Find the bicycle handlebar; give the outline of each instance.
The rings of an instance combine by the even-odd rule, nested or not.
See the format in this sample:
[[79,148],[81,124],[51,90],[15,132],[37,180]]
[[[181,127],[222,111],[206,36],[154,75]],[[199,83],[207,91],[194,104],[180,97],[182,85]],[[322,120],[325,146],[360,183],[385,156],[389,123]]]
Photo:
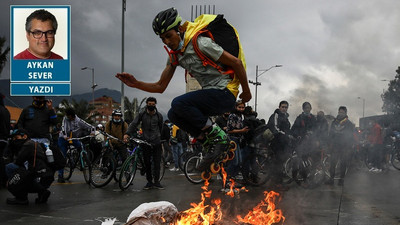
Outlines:
[[151,144],[141,139],[135,138],[130,138],[129,141],[132,141],[137,143],[138,144],[146,144],[144,145],[153,146]]
[[89,135],[85,136],[76,138],[68,138],[67,141],[78,140],[82,140],[87,138],[91,138],[95,136]]

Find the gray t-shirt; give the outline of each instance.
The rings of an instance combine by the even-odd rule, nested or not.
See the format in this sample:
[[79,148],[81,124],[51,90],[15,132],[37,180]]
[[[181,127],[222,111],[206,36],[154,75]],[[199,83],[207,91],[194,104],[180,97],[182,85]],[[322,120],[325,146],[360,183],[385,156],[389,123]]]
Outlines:
[[[226,88],[227,84],[233,79],[228,75],[222,74],[215,68],[209,65],[203,66],[202,62],[198,56],[195,52],[191,41],[190,41],[182,55],[178,54],[179,65],[188,71],[199,83],[203,89],[222,89]],[[197,40],[200,51],[204,53],[209,58],[216,62],[221,56],[224,51],[222,47],[215,43],[212,39],[207,37],[199,36]]]

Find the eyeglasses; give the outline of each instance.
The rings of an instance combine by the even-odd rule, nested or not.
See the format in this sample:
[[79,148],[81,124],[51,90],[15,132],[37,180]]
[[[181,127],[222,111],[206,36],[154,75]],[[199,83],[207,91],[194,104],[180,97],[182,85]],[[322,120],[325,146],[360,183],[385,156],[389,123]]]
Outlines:
[[42,38],[43,34],[48,38],[53,38],[55,35],[56,31],[54,30],[49,30],[45,32],[38,30],[34,30],[36,31],[29,31],[33,36],[35,39],[39,39]]

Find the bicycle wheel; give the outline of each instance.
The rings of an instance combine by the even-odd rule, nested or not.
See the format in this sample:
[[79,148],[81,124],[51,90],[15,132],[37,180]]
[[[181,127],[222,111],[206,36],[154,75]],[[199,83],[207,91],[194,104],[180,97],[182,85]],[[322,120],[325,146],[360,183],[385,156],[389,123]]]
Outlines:
[[63,170],[64,170],[63,174],[63,178],[66,180],[68,180],[72,177],[73,171],[75,166],[73,161],[71,160],[71,156],[69,155],[67,155],[66,162],[66,164]]
[[292,182],[293,181],[292,174],[292,168],[293,164],[292,161],[293,161],[292,157],[289,157],[285,162],[283,167],[284,172],[283,181],[285,184],[288,184]]
[[135,176],[137,168],[137,155],[133,155],[127,158],[127,159],[122,166],[119,178],[119,186],[121,190],[125,190],[129,187],[133,180]]
[[269,158],[261,154],[254,154],[253,156],[248,158],[245,162],[244,165],[249,165],[250,167],[249,173],[247,176],[243,176],[247,183],[248,183],[255,186],[259,186],[265,184],[271,177],[271,170],[270,165],[273,165],[272,164],[269,160]]
[[201,157],[197,155],[193,155],[187,160],[184,166],[184,173],[186,177],[190,182],[195,184],[199,184],[203,182],[203,180],[201,176],[202,170],[201,172],[198,168],[200,164],[203,160],[202,157]]
[[90,175],[89,175],[91,167],[91,163],[86,152],[81,152],[81,160],[79,164],[80,164],[82,169],[81,168],[84,178],[85,182],[88,184],[90,184]]
[[188,158],[194,154],[194,153],[186,151],[187,152],[182,153],[179,157],[178,160],[178,164],[181,171],[185,170],[184,169],[185,162],[186,162]]
[[[329,178],[331,178],[330,173],[331,162],[330,157],[332,156],[328,155],[323,159],[322,167],[324,171],[326,176]],[[342,163],[340,159],[337,164],[335,166],[335,175],[334,179],[339,179],[339,175],[341,174],[340,167],[341,169],[340,164]],[[346,168],[345,174],[347,174],[348,170],[348,168]]]
[[116,170],[114,174],[114,177],[113,177],[116,183],[117,182],[118,184],[119,180],[120,174],[122,166],[124,162],[118,151],[116,151],[113,156],[115,160],[116,164]]
[[106,186],[113,178],[115,174],[116,165],[115,160],[110,154],[101,154],[98,158],[94,160],[93,164],[91,165],[90,176],[90,181],[93,186],[97,188]]
[[399,170],[400,170],[400,151],[398,150],[396,150],[393,154],[391,160],[391,164],[392,162],[393,167]]

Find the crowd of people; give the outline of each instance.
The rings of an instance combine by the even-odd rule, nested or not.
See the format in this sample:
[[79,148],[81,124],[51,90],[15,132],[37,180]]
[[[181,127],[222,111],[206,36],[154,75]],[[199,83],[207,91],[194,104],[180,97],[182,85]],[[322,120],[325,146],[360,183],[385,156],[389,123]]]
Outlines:
[[[226,168],[229,179],[237,179],[240,174],[247,177],[251,161],[247,160],[257,148],[258,143],[254,143],[257,126],[266,125],[272,137],[266,141],[274,153],[273,182],[276,188],[284,188],[282,169],[283,162],[293,149],[290,143],[295,143],[295,149],[301,157],[312,155],[321,148],[327,148],[331,153],[331,165],[335,165],[340,159],[342,168],[338,185],[344,185],[345,169],[348,165],[356,136],[354,124],[348,119],[346,106],[340,106],[337,115],[329,126],[322,111],[315,116],[311,112],[311,104],[305,101],[302,106],[303,110],[291,127],[288,113],[289,103],[282,100],[267,121],[257,118],[257,113],[245,104],[252,98],[246,73],[244,56],[237,32],[221,15],[203,15],[193,22],[186,21],[182,24],[182,19],[174,7],[157,13],[152,25],[154,32],[168,48],[168,60],[159,80],[153,83],[140,81],[126,71],[115,76],[128,86],[152,93],[163,93],[169,84],[178,66],[185,68],[199,83],[202,89],[186,93],[173,99],[168,114],[168,121],[157,110],[157,100],[151,96],[147,98],[145,107],[129,125],[123,120],[121,111],[115,110],[112,114],[112,120],[104,125],[90,125],[76,115],[73,108],[66,109],[62,124],[57,126],[57,116],[51,100],[35,96],[31,105],[23,109],[16,128],[10,135],[10,115],[0,101],[0,154],[5,155],[6,161],[1,156],[0,175],[1,186],[14,183],[13,174],[24,170],[30,172],[27,188],[10,191],[14,197],[6,199],[8,204],[28,204],[27,193],[38,193],[37,203],[45,203],[50,195],[48,188],[54,179],[52,168],[46,165],[48,147],[59,148],[65,156],[70,139],[89,134],[94,136],[102,130],[126,143],[141,130],[141,138],[150,143],[143,152],[147,183],[143,189],[165,189],[159,180],[160,174],[160,161],[163,156],[163,149],[171,149],[173,162],[172,171],[178,171],[179,166],[178,162],[179,156],[189,146],[188,140],[194,139],[208,149],[213,146],[217,149],[222,149],[229,145],[231,140],[236,143],[235,157],[227,163]],[[235,50],[229,52],[213,39],[213,35],[194,35],[211,23],[227,27],[232,35],[231,39],[237,41],[227,44]],[[382,144],[379,125],[374,125],[367,137],[376,153],[373,171],[380,172],[382,156],[379,150]],[[123,159],[128,156],[123,143],[115,140],[113,144]],[[65,182],[62,168],[58,173],[58,182]],[[331,179],[336,174],[335,166],[330,166]],[[76,140],[72,144],[79,148],[80,142]],[[333,186],[334,180],[330,179],[326,183]],[[53,132],[52,127],[60,128]],[[46,32],[39,31],[38,36]],[[96,139],[103,139],[98,135]]]
[[[113,110],[112,119],[104,125],[100,124],[93,126],[77,116],[72,108],[65,109],[65,114],[59,127],[58,138],[54,137],[51,132],[57,124],[57,117],[51,101],[41,97],[33,97],[32,105],[24,108],[15,128],[10,127],[10,114],[1,101],[1,134],[0,138],[1,154],[1,184],[4,188],[14,173],[22,168],[32,171],[29,188],[10,190],[14,197],[6,199],[8,204],[27,204],[27,193],[38,193],[36,203],[45,203],[50,195],[48,188],[54,180],[54,173],[59,173],[57,182],[64,183],[63,170],[54,171],[48,166],[45,151],[46,146],[57,146],[65,156],[69,139],[81,137],[90,133],[97,139],[97,144],[104,141],[104,132],[121,140],[112,140],[114,149],[118,152],[123,162],[127,157],[127,149],[123,141],[127,142],[129,137],[136,136],[140,128],[143,139],[152,144],[144,152],[144,158],[147,170],[145,171],[147,183],[143,189],[164,189],[159,180],[160,166],[151,166],[151,160],[155,161],[155,165],[160,165],[161,157],[173,156],[164,160],[171,164],[170,171],[174,172],[179,171],[179,156],[189,149],[196,138],[163,117],[156,109],[157,100],[152,97],[147,98],[145,107],[130,124],[126,123],[120,110]],[[339,107],[337,116],[329,124],[322,110],[315,115],[311,113],[312,107],[309,102],[303,102],[302,107],[303,111],[291,125],[288,112],[289,105],[288,101],[281,101],[267,121],[257,117],[257,112],[240,100],[235,103],[235,109],[212,118],[214,125],[220,127],[237,146],[233,160],[227,162],[225,166],[229,179],[243,179],[243,176],[249,176],[250,158],[253,152],[260,150],[255,140],[257,127],[266,126],[273,135],[272,140],[262,140],[264,146],[269,146],[274,154],[273,176],[272,181],[275,189],[286,188],[283,179],[283,163],[295,150],[300,158],[313,156],[317,160],[322,149],[327,150],[331,154],[330,165],[336,165],[340,159],[341,164],[338,185],[343,185],[346,171],[360,138],[368,142],[372,160],[371,172],[381,172],[384,155],[384,143],[387,135],[391,134],[387,129],[383,129],[376,120],[371,120],[368,128],[362,132],[362,137],[347,116],[347,109],[344,105]],[[334,185],[335,167],[331,166],[329,171],[330,177],[325,183],[329,185]],[[74,139],[72,143],[76,148],[80,148],[80,142]],[[295,177],[298,171],[295,166],[293,171]],[[102,149],[99,145],[90,148]],[[100,153],[94,150],[95,157]],[[228,182],[226,188],[230,188]]]

